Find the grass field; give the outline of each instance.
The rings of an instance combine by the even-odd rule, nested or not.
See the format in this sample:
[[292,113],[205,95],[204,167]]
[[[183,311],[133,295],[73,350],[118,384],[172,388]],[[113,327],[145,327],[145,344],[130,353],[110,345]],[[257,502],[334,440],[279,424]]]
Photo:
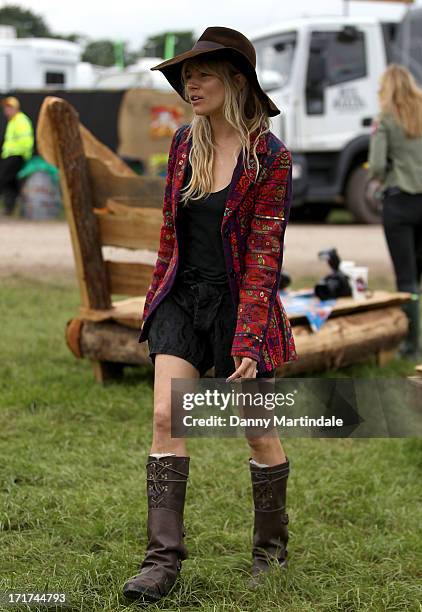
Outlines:
[[[146,540],[145,462],[150,448],[153,389],[152,370],[148,367],[127,369],[124,381],[101,386],[94,382],[89,362],[75,359],[64,344],[65,322],[75,314],[80,299],[75,287],[10,277],[1,281],[0,466],[0,593],[6,589],[66,592],[73,602],[70,610],[92,612],[137,609],[120,597],[121,586],[142,561]],[[150,610],[230,612],[283,610],[287,612],[341,611],[412,611],[421,610],[421,500],[422,444],[416,439],[337,440],[333,439],[288,439],[283,442],[292,465],[287,497],[290,520],[289,569],[271,576],[255,594],[247,589],[253,514],[248,465],[248,447],[243,438],[188,440],[191,468],[185,515],[189,559],[184,562],[181,578],[171,595]],[[370,364],[325,374],[330,376],[404,376],[412,373],[414,363],[396,361],[382,370]],[[0,608],[22,610],[26,607]]]

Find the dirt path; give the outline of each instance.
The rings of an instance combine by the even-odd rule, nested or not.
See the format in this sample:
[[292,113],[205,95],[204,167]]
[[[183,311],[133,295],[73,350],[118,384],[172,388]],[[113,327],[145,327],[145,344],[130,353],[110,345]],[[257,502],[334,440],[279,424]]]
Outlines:
[[[392,278],[393,271],[381,226],[339,225],[312,225],[290,224],[286,232],[284,259],[284,270],[293,277],[309,276],[319,278],[328,273],[328,265],[318,260],[318,251],[327,248],[336,247],[342,259],[353,259],[357,264],[369,266],[369,278]],[[64,280],[75,281],[74,263],[69,231],[66,222],[38,222],[0,217],[0,278],[14,274],[46,280]],[[106,258],[141,262],[155,264],[156,255],[147,251],[134,252],[106,247],[104,251]]]

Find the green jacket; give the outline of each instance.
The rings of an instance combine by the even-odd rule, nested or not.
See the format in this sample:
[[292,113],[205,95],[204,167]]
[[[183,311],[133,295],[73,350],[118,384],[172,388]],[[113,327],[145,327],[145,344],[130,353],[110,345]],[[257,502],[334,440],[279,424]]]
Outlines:
[[30,159],[32,156],[34,141],[33,129],[31,121],[23,112],[20,111],[8,121],[3,142],[1,157],[5,158],[16,155],[22,156],[26,160]]
[[404,131],[391,114],[380,114],[379,118],[373,122],[372,131],[370,141],[368,165],[369,178],[376,178],[380,180],[384,188],[396,186],[402,190],[411,193],[422,193],[422,137],[407,138]]

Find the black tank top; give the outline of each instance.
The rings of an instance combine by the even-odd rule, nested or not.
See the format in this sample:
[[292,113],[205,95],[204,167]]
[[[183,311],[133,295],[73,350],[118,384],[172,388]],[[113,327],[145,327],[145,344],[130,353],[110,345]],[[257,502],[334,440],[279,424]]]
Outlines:
[[[179,202],[176,224],[177,228],[178,241],[180,249],[180,258],[178,270],[178,277],[195,278],[199,281],[204,281],[215,284],[228,284],[228,280],[224,255],[221,233],[221,225],[223,218],[230,184],[218,192],[212,192],[206,197],[194,201],[188,200],[186,204]],[[185,178],[184,187],[190,179],[191,167],[188,161],[187,172]]]

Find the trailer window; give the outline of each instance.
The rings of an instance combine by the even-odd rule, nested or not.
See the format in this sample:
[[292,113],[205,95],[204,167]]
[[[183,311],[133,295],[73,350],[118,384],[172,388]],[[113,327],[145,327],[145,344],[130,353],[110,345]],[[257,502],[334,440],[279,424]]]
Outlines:
[[55,85],[59,84],[64,86],[65,82],[65,73],[61,72],[46,72],[45,75],[45,84],[48,85],[54,84]]
[[261,86],[266,92],[285,86],[289,81],[291,74],[297,38],[296,32],[287,32],[285,33],[253,41],[257,56],[257,75]]

